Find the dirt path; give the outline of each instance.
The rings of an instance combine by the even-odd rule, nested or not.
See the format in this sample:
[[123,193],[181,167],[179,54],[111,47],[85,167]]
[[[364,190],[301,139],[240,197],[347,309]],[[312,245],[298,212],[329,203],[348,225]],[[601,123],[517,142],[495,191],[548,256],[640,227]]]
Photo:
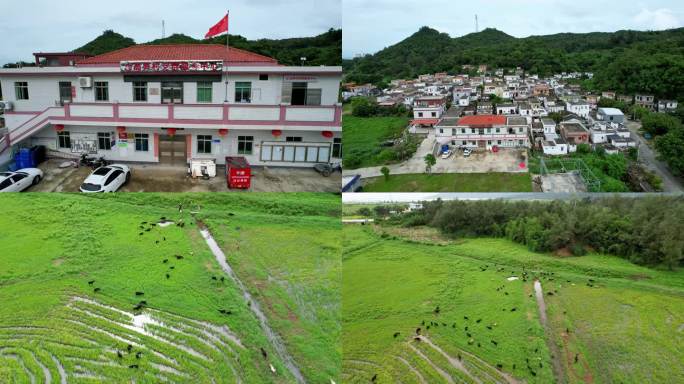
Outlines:
[[243,297],[250,305],[249,307],[260,323],[261,327],[269,341],[290,372],[300,384],[306,383],[305,379],[296,364],[293,358],[287,351],[283,342],[277,334],[269,326],[267,318],[260,308],[259,303],[253,298],[244,285],[227,262],[227,258],[212,236],[208,229],[200,222],[197,223],[200,228],[200,232],[222,269],[233,281],[242,293]]
[[559,348],[554,341],[555,337],[553,336],[552,331],[548,325],[543,289],[539,280],[534,280],[534,287],[535,295],[540,316],[540,321],[544,329],[546,343],[552,355],[551,361],[556,382],[560,384],[565,383],[565,376],[562,362]]
[[421,384],[428,384],[427,382],[420,372],[408,362],[408,361],[403,358],[399,356],[394,356],[394,358],[398,360],[408,367],[409,370],[417,376]]
[[65,369],[61,362],[53,355],[51,353],[50,356],[57,368],[60,375],[60,384],[67,384],[67,374]]
[[417,348],[409,342],[409,347],[420,357],[424,360],[437,372],[448,382],[451,384],[455,384],[455,383],[452,377],[446,372],[440,368],[435,364]]

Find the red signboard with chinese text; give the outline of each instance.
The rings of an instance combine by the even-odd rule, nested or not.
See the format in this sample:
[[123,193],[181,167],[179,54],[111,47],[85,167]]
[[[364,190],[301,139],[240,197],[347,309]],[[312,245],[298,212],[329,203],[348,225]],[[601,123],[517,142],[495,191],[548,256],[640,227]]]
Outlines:
[[223,60],[208,60],[204,61],[121,61],[120,66],[121,72],[146,73],[157,73],[180,72],[220,72],[223,67]]
[[228,187],[230,188],[249,189],[251,182],[251,169],[247,161],[244,157],[225,157],[226,167],[226,174]]

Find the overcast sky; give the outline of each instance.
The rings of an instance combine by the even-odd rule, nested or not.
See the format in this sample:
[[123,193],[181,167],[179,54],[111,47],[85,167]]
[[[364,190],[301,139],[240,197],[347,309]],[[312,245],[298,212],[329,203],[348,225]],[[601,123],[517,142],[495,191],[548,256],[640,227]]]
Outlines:
[[650,30],[659,30],[684,26],[684,0],[657,0],[641,1],[619,0],[414,0],[343,0],[343,56],[348,59],[358,54],[372,53],[394,44],[415,33],[422,26],[428,26],[455,37],[475,32],[474,15],[478,15],[480,28],[493,27],[517,37],[565,32],[586,32],[597,31],[610,32],[623,29]]
[[146,42],[161,37],[161,19],[166,21],[166,36],[176,33],[181,33],[197,38],[203,38],[206,31],[230,10],[230,34],[240,34],[250,39],[313,36],[324,32],[331,28],[341,28],[341,0],[148,0],[87,1],[83,0],[3,0],[1,4],[0,29],[0,64],[22,60],[33,60],[32,52],[48,52],[69,51],[81,46],[98,36],[107,28],[134,39],[137,43]]

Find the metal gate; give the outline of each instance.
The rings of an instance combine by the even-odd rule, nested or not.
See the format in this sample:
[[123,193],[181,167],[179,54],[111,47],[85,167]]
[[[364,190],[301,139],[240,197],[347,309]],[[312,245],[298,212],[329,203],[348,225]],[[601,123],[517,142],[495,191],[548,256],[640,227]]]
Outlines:
[[159,163],[167,165],[187,165],[186,139],[184,135],[176,135],[172,136],[164,135],[159,135]]

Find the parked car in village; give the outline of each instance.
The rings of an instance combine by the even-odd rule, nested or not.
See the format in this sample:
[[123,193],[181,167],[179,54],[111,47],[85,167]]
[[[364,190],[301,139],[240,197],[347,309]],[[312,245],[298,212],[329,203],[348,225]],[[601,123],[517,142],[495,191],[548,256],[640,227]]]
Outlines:
[[111,192],[115,192],[122,186],[129,182],[131,177],[131,171],[128,166],[121,164],[113,164],[101,167],[92,172],[84,181],[79,190],[84,193]]
[[466,147],[463,151],[463,156],[465,157],[469,157],[471,155],[472,151],[471,149],[467,148]]
[[447,150],[447,151],[442,152],[441,157],[443,159],[447,159],[452,155],[452,151],[451,150]]
[[38,184],[43,177],[43,171],[37,168],[26,168],[13,172],[0,172],[0,192],[19,192],[24,190],[33,185]]

